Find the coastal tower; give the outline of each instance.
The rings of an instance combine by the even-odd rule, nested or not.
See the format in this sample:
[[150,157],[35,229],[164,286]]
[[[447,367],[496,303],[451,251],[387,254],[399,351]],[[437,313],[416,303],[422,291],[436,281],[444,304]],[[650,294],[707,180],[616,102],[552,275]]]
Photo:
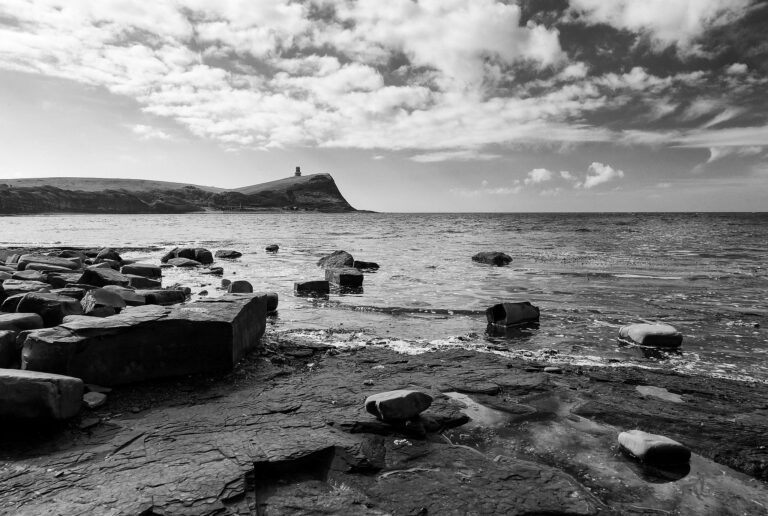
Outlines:
[[301,171],[299,166],[296,166],[295,169],[295,177],[301,177]]

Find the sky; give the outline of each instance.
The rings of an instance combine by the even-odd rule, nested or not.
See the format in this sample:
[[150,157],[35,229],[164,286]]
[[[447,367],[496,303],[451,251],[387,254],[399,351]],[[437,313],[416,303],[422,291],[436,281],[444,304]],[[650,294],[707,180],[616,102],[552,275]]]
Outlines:
[[288,177],[298,165],[306,173],[331,173],[348,201],[358,209],[413,212],[652,211],[768,211],[768,0],[215,0],[0,0],[0,178],[67,176],[153,179],[232,188]]

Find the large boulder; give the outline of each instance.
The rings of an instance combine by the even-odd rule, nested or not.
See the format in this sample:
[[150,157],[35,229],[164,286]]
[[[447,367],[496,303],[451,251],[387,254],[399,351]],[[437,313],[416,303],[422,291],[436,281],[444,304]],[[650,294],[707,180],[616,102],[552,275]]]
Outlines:
[[202,248],[195,248],[194,260],[199,262],[205,265],[212,264],[214,260],[212,253],[208,249]]
[[321,258],[317,263],[318,266],[324,268],[339,268],[352,267],[354,263],[354,257],[349,253],[342,250],[337,250],[330,254]]
[[512,258],[508,255],[502,252],[482,252],[475,254],[472,258],[473,261],[480,263],[497,266],[504,266],[508,264],[512,261]]
[[388,421],[399,422],[414,418],[431,406],[433,399],[430,395],[419,391],[411,390],[396,390],[376,394],[369,396],[365,401],[365,407],[368,412],[383,421]]
[[682,334],[676,330],[673,326],[665,324],[633,324],[624,326],[619,329],[619,340],[625,343],[649,347],[670,348],[677,348],[681,345],[683,338]]
[[161,267],[152,264],[140,263],[134,263],[132,264],[123,266],[120,271],[122,274],[142,276],[148,278],[156,279],[162,277]]
[[65,316],[70,315],[79,315],[84,312],[80,303],[77,299],[50,293],[27,293],[19,301],[16,307],[16,312],[21,313],[35,313],[41,316],[43,320],[44,326],[54,326],[60,324]]
[[126,276],[110,268],[105,268],[103,269],[86,269],[76,283],[92,285],[98,287],[103,287],[107,285],[129,286],[131,280]]
[[5,422],[15,419],[46,419],[61,420],[71,418],[79,412],[81,406],[84,386],[82,380],[71,377],[32,371],[12,369],[0,369],[0,418]]
[[539,308],[533,305],[529,302],[505,302],[492,306],[486,310],[486,316],[489,324],[500,326],[512,326],[539,322],[540,312]]
[[241,257],[242,253],[238,251],[234,250],[221,249],[215,252],[215,257],[223,259],[236,259]]
[[17,268],[20,270],[24,270],[28,265],[33,263],[56,266],[67,269],[76,270],[80,269],[82,266],[78,259],[61,258],[57,257],[34,254],[24,254],[19,257]]
[[361,271],[355,268],[348,267],[344,268],[327,268],[325,271],[325,277],[327,281],[341,287],[354,288],[362,287],[363,282],[363,275]]
[[16,280],[10,279],[12,280],[6,280],[1,284],[6,296],[10,296],[32,292],[45,291],[50,289],[51,285],[37,281]]
[[21,331],[38,329],[43,327],[43,320],[41,316],[35,313],[0,313],[0,330]]
[[113,315],[127,306],[125,300],[116,292],[102,288],[98,288],[87,292],[81,301],[82,310],[84,315],[100,316]]
[[664,436],[652,434],[639,430],[633,430],[625,432],[621,432],[617,438],[621,448],[640,460],[649,464],[658,465],[685,464],[689,462],[691,454],[690,450],[678,442]]
[[51,328],[27,332],[22,351],[22,362],[25,369],[71,375],[90,383],[107,386],[137,382],[151,379],[199,373],[212,373],[230,370],[245,354],[255,348],[264,332],[266,322],[267,294],[250,295],[227,295],[221,298],[201,300],[188,305],[172,307],[146,306],[131,308],[111,317],[82,319]]

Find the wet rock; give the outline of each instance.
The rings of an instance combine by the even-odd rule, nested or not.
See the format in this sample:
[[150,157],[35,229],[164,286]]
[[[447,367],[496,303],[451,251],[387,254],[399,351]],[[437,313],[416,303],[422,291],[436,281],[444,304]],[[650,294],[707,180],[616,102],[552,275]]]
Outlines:
[[221,267],[210,267],[209,269],[202,271],[202,274],[211,275],[215,275],[219,276],[223,275],[224,271],[225,270]]
[[510,256],[502,252],[481,252],[472,256],[472,260],[476,262],[490,265],[499,266],[504,266],[509,264],[512,260]]
[[294,284],[294,293],[299,296],[306,295],[322,295],[330,293],[330,285],[328,281],[320,280],[318,281],[296,282]]
[[5,421],[17,419],[48,419],[61,420],[71,418],[79,412],[83,393],[83,382],[77,378],[32,371],[9,369],[0,369],[0,390],[3,394],[0,398],[0,417]]
[[162,277],[162,272],[160,267],[152,264],[140,263],[136,263],[128,265],[123,265],[120,271],[122,274],[129,275],[133,275],[156,279]]
[[107,398],[106,394],[98,392],[88,392],[83,395],[83,401],[89,409],[95,409],[102,406],[106,403]]
[[[87,292],[81,301],[84,315],[99,316],[104,316],[113,315],[127,306],[125,300],[116,292],[102,288],[98,288]],[[106,308],[109,310],[102,310]]]
[[53,328],[28,332],[23,345],[22,360],[25,369],[72,375],[91,383],[107,386],[138,382],[150,379],[201,373],[228,371],[249,351],[255,348],[264,332],[266,321],[266,294],[251,295],[229,295],[221,298],[201,300],[188,305],[170,308],[149,305],[127,309],[117,315],[102,319],[79,320]]
[[266,247],[265,249],[267,252],[274,253],[278,252],[279,248],[280,247],[276,244],[271,244],[267,246]]
[[652,434],[639,430],[632,430],[618,434],[618,441],[621,447],[635,457],[644,462],[657,465],[687,463],[690,459],[691,452],[684,446],[678,442],[664,436]]
[[193,259],[183,258],[172,258],[167,261],[168,264],[177,267],[184,268],[199,267],[203,265],[202,263]]
[[338,250],[330,254],[321,258],[317,263],[318,266],[324,268],[339,268],[352,267],[354,263],[354,257],[346,251]]
[[353,263],[353,267],[360,270],[373,271],[379,269],[379,265],[375,262],[371,262],[355,260]]
[[76,299],[49,293],[28,293],[21,298],[16,308],[17,313],[35,313],[41,316],[43,320],[44,326],[54,326],[60,324],[65,316],[70,315],[81,315],[83,312],[80,302]]
[[127,306],[140,306],[146,304],[146,300],[145,295],[140,294],[131,288],[114,285],[108,285],[103,288],[119,295],[125,302]]
[[41,316],[35,313],[0,313],[0,330],[20,331],[37,329],[42,328],[44,324]]
[[16,342],[17,332],[9,330],[0,330],[0,368],[8,368],[17,367],[20,363],[20,349]]
[[[52,272],[48,274],[47,283],[54,288],[62,288],[69,287],[74,285],[77,288],[84,288],[82,284],[78,283],[83,273],[79,272]],[[94,288],[92,285],[88,285],[87,289]]]
[[33,263],[60,267],[66,269],[77,270],[81,268],[82,264],[76,259],[63,258],[34,254],[24,254],[19,257],[17,268],[21,271],[25,269],[28,265]]
[[99,251],[95,258],[97,260],[108,260],[118,262],[122,262],[122,259],[119,253],[110,248],[104,248]]
[[93,269],[85,270],[77,282],[78,283],[92,285],[98,287],[102,287],[109,285],[128,286],[131,280],[126,276],[114,270],[105,268],[103,269]]
[[278,307],[278,294],[272,292],[266,294],[267,298],[267,313],[271,313],[276,311]]
[[158,305],[167,306],[185,302],[187,295],[184,291],[175,289],[158,289],[154,290],[142,290],[136,291],[136,294],[143,296],[147,305]]
[[162,284],[162,280],[154,279],[142,276],[130,274],[125,274],[129,279],[129,286],[133,288],[140,289],[156,289],[161,288]]
[[12,275],[12,279],[17,280],[24,281],[28,281],[45,282],[47,277],[46,275],[38,271],[32,270],[25,270],[21,271],[17,271]]
[[19,294],[23,294],[31,292],[46,291],[50,289],[51,285],[37,281],[32,281],[16,280],[10,279],[12,280],[5,280],[2,284],[2,288],[6,296],[13,296]]
[[362,287],[364,275],[357,269],[349,267],[345,268],[326,268],[325,273],[325,277],[328,282],[343,287],[355,288]]
[[196,248],[195,251],[194,257],[193,259],[204,265],[212,264],[214,260],[212,253],[208,249],[200,248]]
[[242,253],[238,251],[234,250],[221,249],[216,251],[215,256],[216,258],[227,259],[236,259],[241,257]]
[[365,401],[365,405],[366,411],[383,421],[401,421],[413,418],[417,416],[432,405],[433,398],[429,395],[420,391],[410,390],[396,390],[376,394],[369,396]]
[[519,302],[513,303],[509,302],[505,302],[492,306],[486,310],[486,315],[488,323],[492,325],[505,326],[510,326],[534,323],[539,322],[540,312],[538,307],[534,306],[529,302]]
[[247,281],[243,280],[237,280],[233,282],[228,286],[228,293],[236,293],[245,294],[253,292],[253,288],[251,284]]
[[63,287],[65,288],[52,289],[51,293],[63,296],[69,297],[80,300],[84,297],[86,291],[82,289],[74,287]]
[[192,248],[182,248],[176,247],[164,255],[161,259],[161,263],[167,263],[170,259],[177,258],[185,258],[195,260],[195,250]]
[[633,344],[650,347],[669,348],[676,348],[680,347],[683,337],[673,326],[665,324],[632,324],[620,328],[619,333],[619,341],[629,344]]

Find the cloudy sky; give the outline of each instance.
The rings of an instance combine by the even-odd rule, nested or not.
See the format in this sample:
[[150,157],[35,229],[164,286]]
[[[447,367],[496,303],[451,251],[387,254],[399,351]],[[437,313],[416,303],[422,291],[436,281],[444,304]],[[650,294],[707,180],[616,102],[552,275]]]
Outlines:
[[0,177],[90,176],[147,178],[236,188],[286,176],[299,164],[306,173],[331,172],[345,196],[355,207],[386,211],[586,211],[731,210],[764,211],[768,208],[768,1],[758,0],[179,0],[0,0]]

